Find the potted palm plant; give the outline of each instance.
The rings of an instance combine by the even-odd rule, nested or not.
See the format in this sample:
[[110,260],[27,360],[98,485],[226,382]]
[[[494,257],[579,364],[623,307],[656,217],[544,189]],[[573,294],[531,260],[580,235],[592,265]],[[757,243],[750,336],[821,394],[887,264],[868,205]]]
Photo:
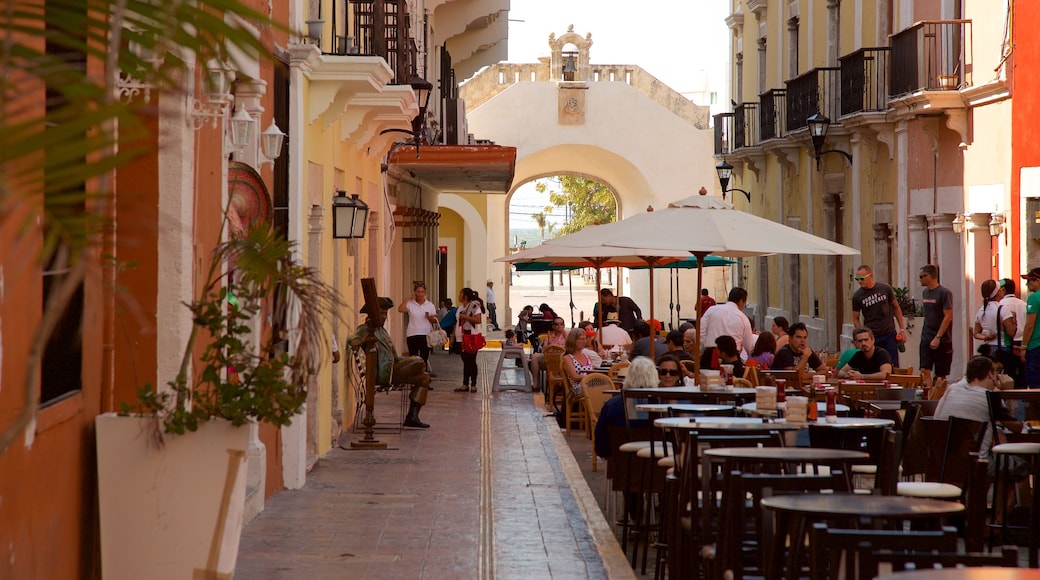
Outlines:
[[[292,245],[262,222],[218,245],[212,254],[207,282],[184,311],[194,324],[181,358],[180,372],[162,390],[146,385],[139,390],[137,405],[124,405],[121,413],[102,414],[96,418],[103,569],[114,577],[146,577],[161,569],[176,577],[178,565],[187,571],[203,569],[225,574],[234,570],[246,491],[246,452],[249,421],[263,421],[284,427],[299,414],[306,400],[306,387],[326,346],[323,325],[339,311],[340,299],[315,270],[301,265],[291,257]],[[287,337],[271,334],[258,336],[256,320],[265,315],[294,318],[291,354],[281,347]]]
[[900,366],[919,366],[919,350],[920,332],[915,320],[918,316],[922,316],[917,301],[910,296],[909,287],[894,287],[893,291],[896,297],[896,301],[903,315],[905,322],[905,327],[902,341],[900,345],[902,351],[900,355]]

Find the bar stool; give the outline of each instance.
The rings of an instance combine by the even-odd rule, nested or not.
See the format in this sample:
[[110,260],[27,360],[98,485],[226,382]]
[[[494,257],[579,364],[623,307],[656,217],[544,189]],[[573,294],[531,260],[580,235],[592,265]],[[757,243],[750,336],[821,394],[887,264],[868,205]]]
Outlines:
[[1011,525],[1008,520],[1008,494],[1014,493],[1014,483],[1011,476],[1011,458],[1015,456],[1029,465],[1029,471],[1035,479],[1040,472],[1040,443],[1007,443],[995,445],[991,450],[991,456],[995,459],[996,472],[994,490],[994,509],[999,509],[1002,517],[999,525],[1001,532],[1001,543],[1006,544],[1009,530],[1024,530],[1028,534],[1029,566],[1035,568],[1040,564],[1040,557],[1038,557],[1038,541],[1040,534],[1037,529],[1040,524],[1040,504],[1035,496],[1036,489],[1031,502],[1029,521],[1027,525]]

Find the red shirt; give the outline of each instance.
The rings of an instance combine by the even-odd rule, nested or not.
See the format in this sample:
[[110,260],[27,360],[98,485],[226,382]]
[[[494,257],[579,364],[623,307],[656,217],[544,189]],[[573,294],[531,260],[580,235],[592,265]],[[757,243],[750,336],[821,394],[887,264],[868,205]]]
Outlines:
[[701,307],[701,311],[702,313],[708,310],[712,306],[716,305],[716,301],[712,297],[703,295],[700,297]]

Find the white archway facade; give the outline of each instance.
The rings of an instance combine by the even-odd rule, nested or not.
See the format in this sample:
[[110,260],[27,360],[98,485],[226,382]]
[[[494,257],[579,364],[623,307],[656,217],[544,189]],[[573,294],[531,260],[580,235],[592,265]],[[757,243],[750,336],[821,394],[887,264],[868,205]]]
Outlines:
[[[499,64],[488,68],[463,85],[461,92],[469,110],[467,118],[470,133],[517,148],[517,159],[512,191],[506,196],[483,196],[472,212],[484,215],[487,237],[485,270],[496,284],[508,280],[508,266],[490,262],[508,252],[509,228],[508,215],[509,199],[518,186],[538,178],[559,175],[581,175],[611,187],[618,200],[619,218],[624,218],[696,193],[703,186],[716,195],[721,194],[714,167],[714,145],[707,107],[698,107],[638,67],[631,65],[591,65],[586,56],[579,58],[578,77],[573,81],[562,81],[548,58],[540,64]],[[649,303],[648,277],[633,276],[629,293],[641,304]],[[657,305],[668,303],[667,276],[664,289],[656,298]],[[474,280],[481,264],[466,264],[468,278]],[[508,316],[512,309],[499,297],[499,311]]]

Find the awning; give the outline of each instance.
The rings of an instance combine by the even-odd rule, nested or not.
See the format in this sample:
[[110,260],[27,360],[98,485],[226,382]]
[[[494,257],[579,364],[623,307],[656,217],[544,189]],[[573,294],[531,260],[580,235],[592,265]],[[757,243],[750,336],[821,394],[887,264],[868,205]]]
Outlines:
[[423,145],[419,149],[417,158],[415,145],[399,145],[392,152],[389,159],[389,169],[402,178],[411,177],[436,190],[453,193],[466,193],[505,194],[510,190],[515,170],[517,148],[497,145]]

